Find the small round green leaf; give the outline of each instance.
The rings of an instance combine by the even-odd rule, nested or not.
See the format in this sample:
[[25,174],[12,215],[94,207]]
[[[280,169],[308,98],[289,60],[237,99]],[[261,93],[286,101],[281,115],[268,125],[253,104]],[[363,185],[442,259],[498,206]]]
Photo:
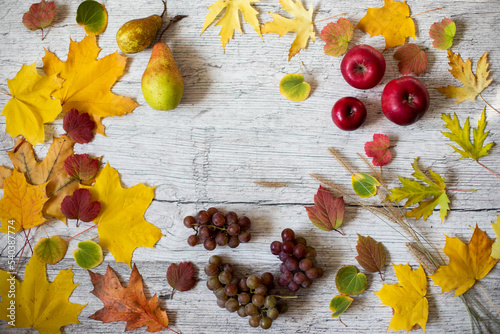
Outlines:
[[284,76],[280,82],[280,93],[288,99],[292,101],[297,102],[303,101],[308,98],[311,90],[310,84],[304,81],[304,76],[301,74],[295,74],[291,73],[293,74],[288,74]]
[[34,254],[41,262],[53,265],[61,260],[65,256],[67,249],[67,243],[64,239],[57,235],[55,235],[49,238],[41,238],[37,243],[34,248]]
[[331,312],[333,312],[334,313],[330,316],[333,318],[338,318],[341,314],[347,310],[347,309],[351,304],[353,300],[351,297],[343,295],[338,295],[333,298],[330,303],[329,307]]
[[373,196],[377,193],[377,187],[380,186],[379,181],[372,176],[368,174],[364,173],[356,173],[352,175],[352,186],[357,195],[363,198],[367,198]]
[[362,273],[358,273],[357,267],[352,266],[347,266],[340,269],[337,273],[335,281],[338,290],[341,294],[346,295],[357,295],[363,292],[366,288],[367,284],[367,280],[366,275]]
[[102,263],[103,259],[103,254],[102,249],[100,245],[91,240],[86,241],[81,241],[78,245],[78,249],[73,250],[73,256],[77,264],[81,267],[85,269],[90,269],[95,267]]
[[107,25],[108,15],[107,17],[107,12],[104,6],[96,1],[92,0],[87,0],[82,2],[79,6],[77,10],[76,22],[80,25],[84,27],[86,34],[91,35],[98,35],[104,31]]

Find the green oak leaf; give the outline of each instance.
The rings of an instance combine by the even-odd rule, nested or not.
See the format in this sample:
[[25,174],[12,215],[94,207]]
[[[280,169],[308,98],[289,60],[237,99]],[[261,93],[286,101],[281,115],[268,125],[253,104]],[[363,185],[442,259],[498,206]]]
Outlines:
[[303,101],[308,98],[311,90],[310,84],[304,81],[304,76],[301,74],[295,74],[291,73],[293,74],[288,74],[283,77],[279,85],[280,89],[280,93],[288,99],[295,102],[299,102]]
[[341,268],[337,273],[335,280],[336,285],[337,289],[341,294],[346,295],[357,295],[365,291],[367,284],[367,279],[365,274],[359,273],[357,268],[354,266],[347,266]]
[[92,0],[86,0],[81,3],[78,8],[77,11],[76,21],[79,25],[84,27],[86,34],[91,35],[99,35],[106,29],[108,18],[107,12],[105,6],[96,1]]
[[78,243],[78,248],[73,251],[73,256],[77,264],[81,267],[85,269],[90,269],[95,267],[102,263],[103,259],[103,254],[102,249],[100,245],[91,240],[86,241],[82,241]]
[[53,236],[48,238],[43,237],[38,241],[33,250],[35,255],[41,262],[53,265],[54,264],[59,262],[65,255],[67,251],[67,242],[63,238],[58,235]]
[[357,195],[363,198],[368,198],[374,196],[377,192],[377,187],[380,186],[380,182],[377,179],[370,175],[365,173],[356,173],[352,175],[352,186]]
[[333,312],[331,316],[333,318],[338,318],[342,313],[346,311],[353,301],[353,298],[348,296],[342,295],[336,295],[331,301],[329,307],[330,311]]

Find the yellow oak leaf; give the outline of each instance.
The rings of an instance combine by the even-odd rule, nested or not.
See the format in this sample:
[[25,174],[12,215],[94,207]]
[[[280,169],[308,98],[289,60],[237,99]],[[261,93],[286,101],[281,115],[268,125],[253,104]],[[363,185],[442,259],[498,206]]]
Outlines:
[[3,197],[0,201],[0,222],[1,220],[0,232],[5,233],[15,233],[22,229],[28,229],[41,224],[47,220],[43,217],[42,210],[44,205],[48,198],[45,191],[46,183],[39,185],[32,185],[28,184],[23,173],[14,170],[11,176],[4,180],[4,192]]
[[71,195],[79,186],[78,180],[71,178],[64,169],[64,163],[66,159],[74,153],[73,149],[75,142],[73,142],[69,136],[65,135],[53,139],[45,158],[40,163],[37,159],[34,153],[33,146],[27,142],[18,140],[13,151],[8,152],[10,158],[15,169],[25,174],[27,180],[30,184],[35,185],[47,184],[46,191],[48,199],[43,208],[43,214],[47,217],[54,217],[66,223],[67,219],[61,211],[61,202],[67,195]]
[[38,260],[34,255],[26,266],[24,282],[19,282],[10,272],[0,270],[0,295],[3,299],[0,303],[0,318],[9,322],[9,328],[34,328],[40,333],[60,333],[60,327],[71,324],[80,324],[78,316],[86,305],[77,304],[69,302],[69,298],[73,291],[78,285],[73,283],[73,274],[72,269],[61,270],[51,284],[47,279],[46,265]]
[[97,226],[98,230],[100,246],[109,250],[114,255],[116,262],[123,262],[131,266],[132,254],[135,248],[142,246],[152,248],[162,236],[160,229],[145,220],[144,214],[154,197],[154,187],[150,187],[146,186],[141,183],[130,188],[123,188],[120,182],[120,178],[117,170],[113,168],[107,163],[105,167],[99,173],[93,186],[82,186],[90,191],[93,200],[101,202],[101,209],[99,214],[93,221]]
[[417,270],[413,270],[408,264],[404,265],[393,265],[396,275],[398,279],[398,283],[394,284],[384,284],[379,291],[375,293],[381,300],[383,304],[391,307],[395,310],[388,329],[389,330],[397,331],[404,330],[408,332],[416,325],[421,326],[424,332],[428,317],[428,301],[425,297],[427,293],[427,281],[425,273],[421,265]]
[[435,283],[441,287],[443,292],[455,290],[455,297],[464,293],[473,286],[476,281],[485,277],[499,260],[494,259],[490,256],[492,249],[493,239],[489,239],[484,231],[480,230],[476,225],[474,232],[468,244],[465,244],[457,238],[451,238],[446,235],[446,243],[443,250],[449,259],[448,265],[441,266],[437,270],[431,277]]
[[274,21],[265,23],[262,27],[262,33],[278,33],[280,38],[281,37],[289,32],[296,32],[296,37],[290,48],[288,61],[302,49],[306,49],[309,38],[311,38],[314,43],[315,41],[315,32],[313,22],[313,9],[312,2],[309,6],[309,10],[306,10],[303,5],[301,0],[279,0],[280,3],[283,9],[291,15],[295,17],[293,20],[274,13],[269,13],[272,17]]
[[205,22],[200,35],[210,26],[225,8],[225,12],[220,19],[216,22],[215,26],[221,26],[220,34],[224,52],[225,50],[225,46],[234,35],[235,30],[243,34],[241,27],[239,12],[241,12],[245,21],[250,24],[262,39],[262,36],[259,22],[257,17],[258,13],[250,4],[261,1],[259,0],[218,0],[207,8],[210,10],[205,19]]
[[36,67],[36,63],[29,65],[23,65],[21,69],[13,79],[7,79],[8,86],[12,97],[3,108],[1,115],[6,116],[6,130],[13,138],[20,135],[24,136],[28,141],[34,145],[38,143],[43,143],[45,137],[44,124],[54,121],[60,113],[62,109],[60,99],[51,99],[51,93],[60,88],[63,81],[55,75],[40,76],[37,72]]
[[55,54],[45,50],[43,69],[47,75],[57,75],[65,80],[61,88],[55,91],[53,95],[61,101],[65,113],[74,108],[82,112],[87,112],[96,123],[96,132],[104,135],[104,127],[101,121],[102,117],[115,116],[121,116],[131,112],[139,105],[129,97],[115,95],[110,91],[116,80],[122,75],[126,65],[126,57],[120,55],[116,52],[96,61],[100,49],[97,45],[96,36],[87,36],[80,42],[70,41],[69,53],[66,62],[59,60]]
[[500,259],[500,215],[498,215],[496,224],[492,222],[492,227],[494,231],[496,236],[496,240],[494,244],[492,246],[491,257],[495,259]]
[[471,60],[469,57],[465,63],[459,54],[455,54],[448,49],[448,57],[451,68],[449,71],[453,76],[465,85],[462,87],[449,86],[437,88],[436,89],[447,97],[445,98],[455,98],[457,104],[469,99],[473,102],[478,95],[491,83],[493,79],[488,79],[489,73],[488,69],[489,65],[487,59],[488,52],[485,52],[477,62],[476,75],[472,72],[471,64]]
[[400,2],[392,0],[385,0],[384,6],[380,8],[368,8],[367,13],[359,22],[356,28],[370,34],[370,36],[383,35],[386,43],[385,50],[399,45],[403,45],[407,37],[413,37],[415,40],[415,28],[414,23],[410,15],[410,10],[406,2]]

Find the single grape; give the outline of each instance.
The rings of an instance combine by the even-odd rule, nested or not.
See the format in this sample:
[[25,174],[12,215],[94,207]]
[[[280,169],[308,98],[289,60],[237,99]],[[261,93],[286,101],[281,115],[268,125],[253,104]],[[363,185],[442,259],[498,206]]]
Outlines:
[[261,283],[259,277],[255,276],[256,275],[251,275],[246,279],[246,283],[247,285],[250,289],[254,289],[258,287],[260,284]]
[[287,272],[283,272],[280,277],[281,278],[283,279],[284,285],[288,285],[293,279],[294,275],[291,271],[285,271]]
[[293,281],[298,284],[301,284],[306,278],[305,274],[302,272],[296,272],[294,275]]
[[238,303],[239,301],[240,305],[244,305],[248,304],[251,300],[251,298],[250,294],[246,293],[247,292],[243,292],[238,295]]
[[210,215],[205,210],[201,210],[197,213],[196,220],[198,224],[206,224],[208,223],[210,219]]
[[249,218],[245,216],[243,216],[238,219],[237,223],[241,229],[242,231],[247,230],[250,228],[251,224],[251,222]]
[[321,267],[317,267],[318,274],[317,278],[319,278],[323,276],[324,272],[324,271]]
[[264,306],[265,308],[270,309],[275,307],[276,305],[276,298],[273,296],[267,296],[265,299]]
[[285,262],[288,258],[292,256],[292,255],[283,251],[281,251],[279,255],[279,259],[283,262]]
[[222,258],[220,256],[216,255],[212,255],[209,259],[208,263],[216,265],[218,267],[222,265]]
[[252,327],[259,327],[260,325],[261,316],[259,315],[254,315],[249,318],[249,325]]
[[247,315],[252,316],[259,315],[259,310],[253,303],[249,303],[245,305],[245,310],[247,314]]
[[293,249],[293,255],[298,258],[302,258],[306,256],[306,246],[305,246],[301,244],[296,244]]
[[226,245],[228,243],[229,239],[229,237],[224,232],[220,232],[216,235],[215,240],[217,244],[217,245],[222,246]]
[[219,271],[219,270],[218,266],[214,264],[208,263],[204,268],[204,272],[209,276],[214,276],[218,275]]
[[295,245],[293,241],[288,240],[288,241],[283,242],[282,247],[282,252],[289,253],[290,255],[293,251]]
[[193,228],[195,226],[196,222],[196,221],[195,217],[191,216],[186,216],[183,221],[185,227],[189,228]]
[[225,293],[230,297],[236,296],[238,293],[238,289],[237,285],[233,283],[230,283],[225,286]]
[[286,267],[289,271],[294,271],[298,269],[299,267],[299,261],[293,256],[292,256],[288,258],[285,263]]
[[301,284],[302,287],[305,288],[309,288],[307,287],[311,286],[312,282],[312,280],[307,277],[306,277],[302,283]]
[[293,230],[289,228],[287,228],[283,230],[281,234],[283,242],[284,241],[294,241],[295,237],[295,234]]
[[213,216],[214,214],[218,212],[218,209],[214,207],[210,207],[210,208],[206,210],[206,211],[209,216]]
[[220,282],[216,276],[215,276],[208,278],[206,285],[207,283],[207,288],[212,291],[213,291],[221,287],[222,286]]
[[267,313],[267,317],[268,317],[273,320],[277,319],[279,315],[279,312],[277,308],[271,308],[269,309],[268,309],[266,313]]
[[238,236],[239,241],[242,243],[246,243],[250,241],[251,239],[251,233],[247,230],[243,231],[242,230]]
[[274,255],[279,255],[282,249],[282,243],[279,241],[273,241],[270,246],[271,252]]
[[254,294],[252,297],[252,303],[257,307],[259,307],[264,305],[265,299],[264,295],[260,294]]
[[197,245],[199,241],[199,237],[196,235],[190,235],[187,240],[188,244],[189,245],[193,247]]
[[250,290],[248,286],[247,285],[246,280],[247,282],[246,278],[243,278],[239,280],[238,285],[239,290],[243,292],[246,292]]
[[225,293],[225,289],[224,287],[220,287],[214,291],[214,293],[217,299],[220,300],[226,301],[228,298],[228,297]]
[[305,248],[307,249],[306,256],[307,258],[311,258],[314,259],[316,257],[317,253],[315,248],[308,246]]
[[258,288],[255,288],[254,293],[257,294],[267,295],[267,290],[268,290],[266,286],[264,284],[260,284],[256,287]]
[[237,300],[233,298],[231,298],[227,300],[225,304],[226,309],[230,312],[236,312],[239,308],[239,304]]
[[208,238],[210,239],[205,239],[204,244],[204,248],[207,250],[211,251],[215,249],[216,247],[216,243],[214,239]]
[[306,246],[307,246],[307,242],[305,238],[303,237],[297,237],[296,239],[295,237],[295,242],[296,244],[300,244]]
[[237,236],[232,236],[229,238],[228,245],[230,248],[234,248],[239,247],[237,246],[241,243],[240,242]]
[[234,276],[230,283],[231,284],[235,284],[237,287],[239,280],[239,279],[235,277]]
[[294,292],[298,291],[300,287],[301,286],[293,281],[291,281],[288,285],[288,287],[289,291]]
[[223,269],[225,271],[227,271],[231,273],[232,274],[234,270],[233,265],[228,263],[229,264],[224,264]]
[[287,286],[287,284],[286,280],[282,277],[280,276],[277,281],[278,285],[281,286]]
[[238,315],[241,317],[246,317],[247,315],[246,311],[244,306],[240,306],[237,311]]
[[225,305],[226,301],[224,300],[219,300],[218,298],[217,303],[217,305],[222,308],[225,308]]
[[269,329],[272,325],[272,319],[271,319],[268,317],[262,317],[260,320],[260,327],[263,329]]
[[236,223],[237,223],[238,219],[238,217],[236,213],[234,212],[227,212],[225,216],[226,222],[226,224],[231,225],[229,224]]
[[220,272],[218,276],[219,281],[223,284],[228,284],[231,282],[232,278],[232,274],[228,271],[224,270],[225,271]]
[[311,260],[307,258],[303,258],[305,259],[300,260],[299,265],[300,271],[301,269],[304,273],[305,272],[313,267],[313,264]]
[[224,226],[226,222],[226,220],[225,216],[222,212],[218,211],[220,212],[216,212],[212,217],[212,222],[215,226],[220,227]]
[[282,262],[280,265],[280,272],[284,272],[289,270],[287,268],[285,262]]
[[262,284],[263,284],[269,288],[271,288],[274,284],[274,276],[273,274],[269,272],[266,272],[262,274],[260,279],[261,279]]
[[312,280],[317,279],[319,275],[318,270],[317,268],[311,268],[305,272],[306,276]]
[[204,240],[209,238],[211,234],[211,231],[209,227],[207,226],[201,226],[198,231],[199,237]]
[[240,232],[240,226],[237,224],[230,224],[227,228],[227,233],[232,236],[238,236],[238,235]]

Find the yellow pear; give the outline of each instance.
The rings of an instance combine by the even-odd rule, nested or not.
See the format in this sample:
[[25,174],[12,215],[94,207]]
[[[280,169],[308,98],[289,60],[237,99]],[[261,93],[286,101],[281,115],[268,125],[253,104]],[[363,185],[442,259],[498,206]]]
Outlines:
[[184,84],[182,76],[177,66],[171,51],[167,43],[159,42],[154,45],[151,56],[141,80],[141,86],[144,97],[146,101],[153,109],[160,110],[171,110],[176,108],[179,104],[184,91]]

